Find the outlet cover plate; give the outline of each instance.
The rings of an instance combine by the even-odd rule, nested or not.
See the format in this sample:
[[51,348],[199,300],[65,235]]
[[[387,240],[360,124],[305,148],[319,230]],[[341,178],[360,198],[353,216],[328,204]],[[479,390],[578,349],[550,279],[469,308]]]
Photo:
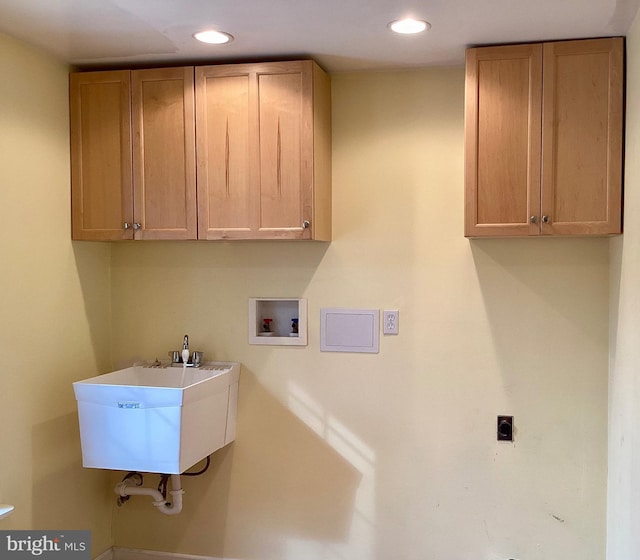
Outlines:
[[399,314],[398,310],[383,310],[383,334],[390,335],[395,335],[399,334]]

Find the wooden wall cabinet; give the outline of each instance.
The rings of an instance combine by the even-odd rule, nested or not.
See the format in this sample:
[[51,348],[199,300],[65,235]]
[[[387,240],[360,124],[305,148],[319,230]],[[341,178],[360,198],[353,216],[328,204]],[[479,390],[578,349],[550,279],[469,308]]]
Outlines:
[[465,237],[494,236],[587,235],[621,234],[622,197],[624,43],[622,37],[468,49],[466,59],[465,134]]
[[77,73],[71,75],[72,239],[103,240],[142,239],[331,239],[331,139],[330,84],[328,76],[312,61],[265,63],[176,68]]
[[200,239],[298,239],[331,240],[331,157],[330,134],[330,84],[327,75],[312,61],[286,62],[209,66],[196,68],[197,177],[198,183],[198,235]]
[[197,235],[196,206],[194,99],[193,67],[126,71],[74,73],[70,79],[72,184],[72,238],[78,240],[166,239],[195,239]]

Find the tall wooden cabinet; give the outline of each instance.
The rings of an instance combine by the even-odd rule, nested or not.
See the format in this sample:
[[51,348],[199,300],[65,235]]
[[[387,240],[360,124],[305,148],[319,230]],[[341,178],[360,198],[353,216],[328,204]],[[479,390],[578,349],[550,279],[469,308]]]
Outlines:
[[196,209],[194,99],[193,67],[127,71],[74,73],[70,80],[72,183],[72,238],[81,240],[164,239],[195,239],[197,234]]
[[623,38],[610,38],[468,49],[466,63],[465,138],[465,235],[471,237],[492,236],[603,235],[621,233],[623,108],[624,47]]
[[196,239],[197,235],[194,101],[194,88],[193,67],[180,68],[154,69],[132,71],[133,181],[134,189],[134,219],[135,239]]
[[330,87],[328,78],[313,61],[286,62],[196,67],[198,194],[199,239],[304,239],[331,240]]
[[133,224],[132,155],[131,148],[130,71],[110,71],[70,74],[70,111],[72,202],[72,238],[83,240],[109,240],[132,239],[133,228],[125,229],[124,224]]

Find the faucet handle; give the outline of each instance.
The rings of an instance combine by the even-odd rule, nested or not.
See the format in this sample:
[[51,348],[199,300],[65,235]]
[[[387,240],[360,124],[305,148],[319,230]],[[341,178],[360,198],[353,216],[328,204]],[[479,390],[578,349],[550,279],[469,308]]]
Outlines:
[[202,364],[203,352],[201,351],[194,351],[192,354],[192,362],[194,367],[198,367]]
[[188,335],[185,334],[184,336],[183,343],[183,349],[188,349],[189,347],[189,340]]

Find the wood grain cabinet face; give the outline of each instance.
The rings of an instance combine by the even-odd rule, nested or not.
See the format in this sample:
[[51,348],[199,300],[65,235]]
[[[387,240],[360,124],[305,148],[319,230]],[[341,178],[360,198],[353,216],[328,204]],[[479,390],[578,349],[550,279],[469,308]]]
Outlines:
[[251,129],[255,111],[251,101],[251,75],[248,67],[220,66],[196,68],[197,179],[198,183],[198,236],[202,239],[231,238],[252,238],[253,208],[251,186],[255,181],[255,170],[253,164],[255,147],[251,143],[251,138],[254,134]]
[[116,240],[133,238],[133,229],[124,230],[123,223],[133,223],[133,203],[131,165],[130,71],[112,71],[70,74],[71,158],[72,192],[72,238],[88,240]]
[[198,208],[199,239],[304,239],[331,240],[330,88],[328,77],[311,61],[289,62],[210,66],[196,68],[196,109]]
[[142,226],[135,233],[135,239],[197,239],[195,151],[194,90],[193,67],[177,68],[140,70],[132,71],[133,176],[134,180],[134,208],[135,222]]
[[559,42],[544,44],[543,107],[542,202],[541,214],[549,217],[549,222],[541,222],[541,234],[546,235],[596,235],[621,233],[622,197],[624,44],[622,38]]
[[99,240],[146,239],[195,239],[197,233],[195,177],[195,147],[193,67],[148,70],[76,73],[70,77],[72,180],[72,239]]
[[131,71],[75,73],[71,75],[72,239],[111,240],[134,239],[331,239],[331,155],[330,84],[328,76],[312,61],[135,70]]
[[471,49],[467,50],[465,116],[465,235],[471,237],[489,236],[566,235],[603,235],[621,233],[623,96],[623,38],[613,38]]

